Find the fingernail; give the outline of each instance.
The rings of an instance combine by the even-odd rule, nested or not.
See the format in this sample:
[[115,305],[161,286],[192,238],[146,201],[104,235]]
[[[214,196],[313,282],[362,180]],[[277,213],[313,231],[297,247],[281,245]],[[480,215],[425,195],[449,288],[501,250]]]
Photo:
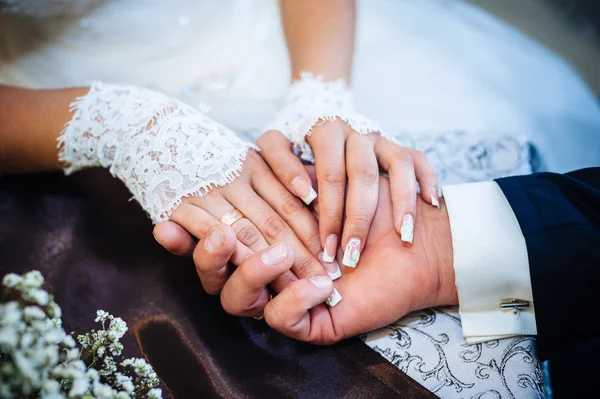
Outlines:
[[310,278],[309,281],[318,288],[321,289],[329,289],[332,287],[333,283],[331,279],[327,276],[317,276]]
[[411,214],[407,214],[403,216],[401,228],[400,230],[401,240],[405,242],[412,243],[414,234],[414,220]]
[[337,305],[342,299],[342,297],[336,289],[334,288],[332,295],[324,302],[330,307],[333,307]]
[[332,280],[335,280],[342,276],[342,273],[338,263],[334,258],[333,262],[325,262],[324,259],[324,253],[320,253],[322,254],[319,254],[319,259],[323,264],[327,272],[327,273]]
[[287,247],[283,244],[276,244],[262,254],[261,259],[264,264],[268,266],[276,265],[286,261],[288,254]]
[[219,249],[223,245],[224,239],[224,235],[218,223],[213,229],[210,235],[205,243],[205,249],[209,252],[213,252]]
[[337,247],[337,235],[335,234],[330,234],[326,239],[326,241],[323,256],[323,260],[324,262],[328,262],[330,263],[334,261]]
[[435,187],[431,187],[429,191],[429,192],[431,199],[431,204],[439,209],[440,209],[440,203],[438,197],[438,189]]
[[438,196],[439,198],[443,198],[443,191],[441,187],[438,187]]
[[358,238],[351,238],[348,242],[345,248],[343,259],[342,263],[346,266],[355,268],[360,258],[360,252],[361,240]]
[[301,198],[306,205],[310,205],[315,198],[317,198],[317,194],[309,182],[305,177],[301,176],[297,176],[291,181],[291,185],[296,195]]

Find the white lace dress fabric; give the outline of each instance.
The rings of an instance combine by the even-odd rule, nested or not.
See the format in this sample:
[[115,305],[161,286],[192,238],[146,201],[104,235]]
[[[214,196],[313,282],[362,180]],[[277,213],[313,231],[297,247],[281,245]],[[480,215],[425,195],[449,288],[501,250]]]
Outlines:
[[187,195],[202,196],[212,189],[232,182],[238,176],[248,150],[256,147],[242,140],[231,130],[209,118],[200,111],[180,101],[151,90],[132,86],[105,84],[95,81],[87,94],[72,104],[74,115],[59,138],[59,160],[65,164],[65,170],[68,174],[86,167],[101,166],[109,169],[112,174],[122,180],[139,203],[155,223],[165,220]]
[[[352,85],[356,111],[371,118],[400,142],[427,152],[443,183],[489,180],[496,177],[529,172],[531,156],[552,170],[563,171],[600,163],[600,108],[595,97],[574,70],[556,55],[504,23],[461,0],[358,0],[358,26]],[[290,67],[278,13],[277,0],[159,0],[141,3],[137,0],[0,0],[0,21],[0,83],[46,88],[75,86],[96,80],[158,89],[196,108],[201,101],[212,105],[210,117],[251,138],[256,138],[284,105],[289,83]],[[516,338],[468,347],[462,338],[459,319],[455,309],[438,309],[414,314],[365,337],[368,344],[401,369],[442,398],[535,398],[543,396],[539,367],[532,348],[533,338]]]

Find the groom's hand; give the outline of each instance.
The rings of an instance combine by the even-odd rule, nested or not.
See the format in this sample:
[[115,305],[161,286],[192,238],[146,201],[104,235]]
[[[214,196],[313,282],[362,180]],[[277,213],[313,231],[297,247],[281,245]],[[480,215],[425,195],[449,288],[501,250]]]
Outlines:
[[454,281],[453,260],[449,223],[445,205],[439,210],[419,200],[417,207],[418,217],[415,232],[415,239],[412,246],[404,244],[395,232],[393,224],[393,216],[388,179],[382,178],[380,182],[380,191],[378,209],[361,260],[360,266],[355,269],[345,268],[343,277],[335,282],[335,286],[344,298],[337,306],[330,308],[321,305],[334,289],[329,281],[301,279],[290,284],[267,303],[265,285],[288,269],[289,258],[272,265],[267,264],[264,256],[253,256],[246,259],[230,279],[221,295],[223,305],[228,312],[237,315],[255,314],[264,310],[265,321],[280,332],[293,338],[318,344],[327,344],[387,325],[412,311],[430,307],[458,303]]

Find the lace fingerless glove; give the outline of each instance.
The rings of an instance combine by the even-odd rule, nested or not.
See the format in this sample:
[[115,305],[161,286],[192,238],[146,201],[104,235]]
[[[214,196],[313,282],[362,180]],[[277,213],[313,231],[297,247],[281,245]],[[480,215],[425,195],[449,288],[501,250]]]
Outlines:
[[238,176],[248,151],[256,147],[242,140],[231,130],[209,118],[197,109],[163,94],[144,88],[94,82],[87,94],[72,104],[73,117],[59,138],[59,160],[64,163],[66,174],[88,167],[102,166],[109,169],[113,175],[123,181],[137,200],[155,223],[168,219],[169,215],[181,202],[184,197],[191,195],[202,196],[213,188],[229,184]]
[[355,111],[352,93],[350,89],[342,79],[328,82],[324,82],[322,77],[306,72],[302,72],[300,80],[293,82],[289,89],[284,106],[272,123],[268,126],[267,130],[276,130],[282,133],[292,142],[295,153],[305,160],[314,163],[314,157],[311,149],[305,138],[312,133],[312,128],[322,122],[339,118],[345,122],[355,131],[361,134],[367,134],[376,132],[389,139],[385,133],[375,122]]

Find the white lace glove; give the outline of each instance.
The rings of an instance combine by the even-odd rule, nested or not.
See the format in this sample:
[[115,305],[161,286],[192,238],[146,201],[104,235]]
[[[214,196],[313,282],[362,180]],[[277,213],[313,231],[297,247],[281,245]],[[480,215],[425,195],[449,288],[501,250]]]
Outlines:
[[69,174],[82,168],[98,166],[109,168],[112,174],[124,182],[137,200],[155,223],[168,219],[169,215],[181,202],[183,197],[192,195],[201,196],[209,192],[212,188],[229,184],[238,176],[247,153],[254,146],[242,140],[231,130],[209,118],[198,110],[180,101],[154,91],[138,87],[106,84],[95,81],[88,93],[71,105],[74,115],[59,138],[59,160],[65,164],[65,173]]
[[324,82],[322,76],[315,76],[308,72],[302,72],[300,80],[293,82],[289,89],[284,106],[275,119],[266,130],[275,130],[282,133],[293,143],[295,153],[304,160],[314,163],[314,157],[310,146],[306,141],[306,137],[312,133],[314,127],[320,123],[338,118],[348,124],[353,130],[362,135],[376,132],[392,141],[390,137],[372,120],[355,111],[352,92],[343,79],[328,82]]

